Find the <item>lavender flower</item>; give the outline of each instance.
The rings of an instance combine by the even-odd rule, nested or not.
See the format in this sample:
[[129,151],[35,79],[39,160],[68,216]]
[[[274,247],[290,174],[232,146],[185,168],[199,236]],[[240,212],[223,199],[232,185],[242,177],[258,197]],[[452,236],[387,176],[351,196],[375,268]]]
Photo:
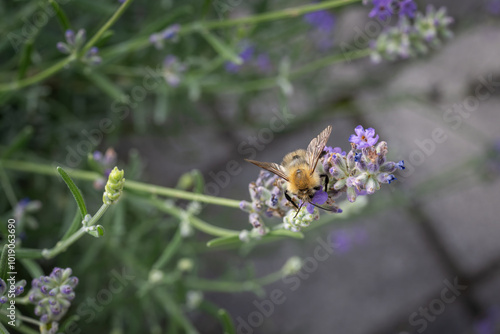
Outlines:
[[405,16],[410,18],[414,18],[417,10],[417,6],[414,2],[413,0],[396,0],[395,3],[397,3],[398,11],[399,11],[399,15],[404,17]]
[[243,62],[242,64],[237,64],[233,62],[226,62],[225,67],[226,71],[233,73],[238,72],[243,65],[244,64],[249,62],[253,57],[255,49],[253,46],[246,43],[242,43],[242,49],[240,53],[239,52],[239,56]]
[[391,7],[392,3],[392,0],[373,0],[373,4],[374,6],[370,13],[369,12],[369,17],[378,17],[379,19],[384,21],[392,15],[393,11]]
[[358,149],[360,149],[372,146],[376,144],[379,138],[379,134],[374,137],[375,135],[375,130],[372,128],[365,129],[360,125],[355,128],[355,131],[356,135],[351,135],[349,138],[349,142],[356,144]]
[[[62,42],[58,42],[56,45],[57,49],[62,53],[67,54],[76,54],[80,49],[83,45],[86,39],[86,33],[84,29],[81,29],[75,34],[73,30],[67,29],[65,35],[66,43]],[[83,56],[81,60],[85,63],[92,65],[96,65],[100,64],[102,60],[98,53],[98,48],[94,46]]]
[[[417,7],[413,0],[373,0],[374,7],[370,14],[371,17],[377,16],[381,19],[386,19],[396,12],[399,13],[400,18],[396,26],[386,28],[375,40],[370,43],[372,51],[371,58],[374,63],[379,63],[382,59],[395,60],[399,58],[403,59],[426,53],[429,46],[436,47],[440,45],[440,38],[450,38],[452,34],[448,27],[454,20],[446,15],[446,9],[442,8],[437,11],[431,6],[427,7],[426,15],[417,12]],[[409,19],[415,19],[411,23]]]
[[333,33],[335,22],[335,18],[329,11],[325,10],[321,10],[313,12],[304,15],[304,20],[309,24],[315,28],[311,35],[311,39],[315,41],[316,47],[320,50],[326,50],[330,49],[333,45]]
[[[0,305],[7,303],[9,299],[8,298],[5,294],[7,293],[8,289],[7,285],[4,280],[0,278]],[[24,288],[26,284],[26,280],[22,280],[15,283],[15,285],[14,296],[18,296],[24,292]]]
[[454,21],[451,17],[446,16],[446,10],[444,7],[436,11],[433,6],[429,5],[427,8],[426,16],[420,13],[419,12],[416,18],[415,27],[416,32],[419,37],[432,45],[437,46],[439,45],[439,37],[450,38],[453,34],[448,30],[448,26]]
[[332,248],[336,250],[340,253],[346,253],[354,246],[361,244],[365,242],[368,236],[366,230],[362,228],[358,228],[354,229],[342,229],[331,232],[330,237],[330,241],[332,245]]
[[78,283],[78,278],[71,275],[73,271],[69,268],[63,269],[55,267],[49,276],[43,276],[32,280],[32,288],[29,293],[29,301],[35,305],[35,314],[40,317],[40,321],[44,324],[58,322],[64,316],[71,305],[71,301],[75,298],[74,290]]
[[329,11],[325,10],[318,10],[320,11],[311,12],[304,15],[304,20],[311,25],[324,32],[330,32],[334,29],[335,20],[333,16]]
[[181,26],[178,24],[174,24],[159,32],[154,34],[150,35],[149,41],[158,49],[162,49],[164,45],[164,42],[168,40],[177,41],[179,31],[180,31]]
[[487,2],[485,6],[487,11],[491,14],[494,15],[500,15],[500,0],[491,0]]
[[[14,208],[14,212],[13,214],[16,221],[19,221],[23,219],[27,214],[35,212],[39,210],[42,206],[42,205],[41,201],[37,200],[31,200],[28,198],[23,198],[18,202]],[[34,219],[33,222],[36,226],[36,222]]]
[[284,195],[284,185],[279,178],[279,177],[267,171],[261,171],[256,181],[249,184],[249,191],[252,202],[242,201],[240,204],[240,208],[244,211],[249,213],[249,221],[255,230],[256,228],[261,234],[265,232],[264,222],[262,220],[262,216],[269,217],[284,217],[286,213],[289,209],[291,204],[286,199]]
[[169,55],[164,59],[163,66],[163,75],[165,80],[169,85],[174,87],[178,86],[181,81],[182,73],[186,70],[186,66],[182,63],[173,55]]
[[309,226],[312,221],[319,219],[319,213],[313,210],[313,213],[309,213],[309,211],[303,208],[298,212],[297,214],[295,210],[290,210],[287,214],[283,219],[283,227],[288,230],[295,232],[299,232],[303,228]]

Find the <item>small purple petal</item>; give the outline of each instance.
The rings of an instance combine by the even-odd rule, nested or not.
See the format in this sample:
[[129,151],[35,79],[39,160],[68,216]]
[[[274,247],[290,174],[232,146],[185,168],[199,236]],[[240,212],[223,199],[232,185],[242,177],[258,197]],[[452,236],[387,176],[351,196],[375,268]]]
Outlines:
[[324,204],[328,198],[328,194],[326,192],[322,190],[318,190],[314,195],[311,201],[312,201],[312,203],[319,205]]

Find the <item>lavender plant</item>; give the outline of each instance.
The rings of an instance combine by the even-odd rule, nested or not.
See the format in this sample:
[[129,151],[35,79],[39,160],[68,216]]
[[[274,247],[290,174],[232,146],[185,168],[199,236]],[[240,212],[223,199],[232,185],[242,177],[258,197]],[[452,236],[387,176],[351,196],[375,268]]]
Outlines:
[[[188,121],[222,130],[230,127],[218,113],[217,93],[244,93],[239,104],[246,105],[246,99],[259,98],[258,91],[278,90],[285,101],[292,98],[301,77],[317,75],[322,68],[351,59],[393,60],[426,51],[448,36],[451,20],[443,9],[420,13],[413,0],[394,1],[374,0],[369,17],[387,19],[397,15],[399,24],[383,32],[370,48],[355,50],[346,55],[339,52],[335,32],[339,8],[361,1],[335,0],[305,3],[292,8],[285,2],[276,3],[271,10],[250,4],[213,14],[208,0],[201,9],[199,1],[157,2],[154,6],[126,0],[112,3],[81,3],[77,4],[49,1],[51,26],[37,26],[26,36],[21,20],[16,23],[20,33],[7,34],[15,52],[0,45],[1,59],[10,59],[1,64],[0,101],[6,116],[1,134],[9,139],[0,148],[0,183],[8,201],[0,203],[2,213],[17,220],[16,242],[19,273],[24,277],[15,284],[19,330],[33,333],[32,324],[43,334],[66,332],[76,324],[84,333],[99,327],[108,332],[199,333],[192,314],[200,311],[211,315],[225,333],[236,333],[229,312],[210,302],[210,292],[250,292],[263,297],[266,286],[299,272],[304,261],[293,255],[279,268],[265,275],[255,276],[250,265],[207,279],[204,253],[226,248],[236,249],[243,254],[262,243],[291,238],[305,238],[304,233],[335,216],[349,217],[355,205],[395,179],[394,172],[405,167],[403,162],[387,161],[388,147],[371,128],[357,127],[349,140],[351,147],[347,153],[338,147],[326,147],[317,167],[330,178],[326,191],[318,191],[311,203],[331,207],[333,213],[328,216],[309,203],[297,214],[284,195],[285,183],[276,176],[264,171],[249,185],[250,201],[209,195],[201,171],[187,171],[173,188],[156,185],[166,181],[151,176],[151,183],[136,181],[145,178],[138,152],[118,158],[123,138],[164,137],[163,129],[174,139]],[[251,229],[235,224],[227,226],[203,219],[205,205],[219,205],[225,210],[240,209],[248,213]],[[253,117],[245,106],[233,117],[256,129],[262,128],[259,117]],[[0,304],[7,304],[6,284],[4,276],[0,278]],[[103,286],[114,290],[109,301],[98,303]],[[24,4],[26,12],[36,14],[36,4]],[[53,161],[63,161],[72,168],[54,168]],[[29,276],[33,279],[29,293],[22,295]],[[47,265],[58,265],[46,277]],[[290,123],[289,130],[304,121],[298,120]],[[209,107],[207,112],[199,112],[204,102]],[[244,17],[230,12],[244,9]],[[308,37],[304,40],[294,38],[302,33]],[[19,4],[6,5],[13,12]],[[65,183],[52,182],[59,175]],[[118,149],[103,150],[111,143]],[[165,179],[176,172],[164,171]],[[188,150],[188,142],[177,146]],[[212,111],[215,121],[206,117]],[[198,155],[189,152],[190,160]]]

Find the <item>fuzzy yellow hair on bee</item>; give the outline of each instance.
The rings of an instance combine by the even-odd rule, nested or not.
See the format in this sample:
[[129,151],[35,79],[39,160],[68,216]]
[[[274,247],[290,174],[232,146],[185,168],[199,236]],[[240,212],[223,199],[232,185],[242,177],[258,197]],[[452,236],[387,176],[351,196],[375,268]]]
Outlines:
[[302,201],[302,205],[305,203],[310,203],[316,206],[311,200],[316,192],[321,189],[321,178],[325,177],[325,192],[327,189],[328,179],[328,175],[320,175],[316,168],[319,159],[333,128],[329,126],[316,137],[311,140],[306,150],[301,149],[288,153],[283,159],[281,164],[265,162],[261,162],[253,160],[245,159],[247,161],[273,173],[280,177],[286,181],[287,188],[285,192],[285,196],[297,209],[297,214],[300,208],[289,196],[288,192],[296,196]]

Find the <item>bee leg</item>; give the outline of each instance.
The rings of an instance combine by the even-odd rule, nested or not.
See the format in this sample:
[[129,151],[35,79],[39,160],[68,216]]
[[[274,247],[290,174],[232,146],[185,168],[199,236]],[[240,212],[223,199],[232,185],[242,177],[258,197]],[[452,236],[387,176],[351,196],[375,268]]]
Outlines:
[[285,189],[285,193],[284,193],[287,200],[293,204],[295,208],[299,209],[299,207],[297,205],[291,198],[288,194],[288,193]]
[[325,190],[323,191],[327,192],[328,185],[329,183],[329,179],[328,175],[324,174],[323,174],[321,175],[320,176],[320,177],[324,177],[325,179],[325,185],[324,183]]

